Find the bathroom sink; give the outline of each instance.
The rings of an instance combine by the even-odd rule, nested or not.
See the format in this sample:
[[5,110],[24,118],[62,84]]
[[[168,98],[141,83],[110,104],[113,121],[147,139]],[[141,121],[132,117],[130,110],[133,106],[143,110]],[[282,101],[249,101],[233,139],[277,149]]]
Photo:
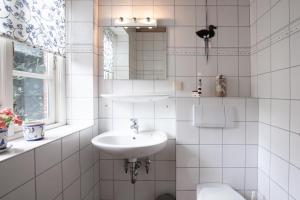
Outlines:
[[101,134],[97,136],[92,139],[92,144],[101,150],[117,158],[122,159],[135,159],[149,156],[159,152],[164,149],[167,143],[167,136],[165,132],[159,131],[142,131],[138,133],[130,132],[131,131],[126,132],[116,131],[110,131]]

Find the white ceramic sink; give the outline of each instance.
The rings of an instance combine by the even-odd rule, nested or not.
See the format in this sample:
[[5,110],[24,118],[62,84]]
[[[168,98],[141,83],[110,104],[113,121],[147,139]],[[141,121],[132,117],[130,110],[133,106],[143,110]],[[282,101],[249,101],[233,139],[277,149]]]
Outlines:
[[92,139],[92,144],[101,150],[115,157],[122,159],[133,159],[140,158],[152,155],[164,149],[167,143],[167,136],[165,132],[159,131],[143,131],[138,133],[128,132],[114,131],[110,131],[101,134],[97,136]]

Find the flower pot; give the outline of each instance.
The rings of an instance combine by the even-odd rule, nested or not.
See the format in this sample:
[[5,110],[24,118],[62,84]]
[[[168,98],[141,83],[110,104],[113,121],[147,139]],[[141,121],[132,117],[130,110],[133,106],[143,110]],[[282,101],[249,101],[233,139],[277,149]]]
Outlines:
[[44,138],[44,123],[30,123],[28,124],[23,124],[23,131],[24,139],[28,141],[31,141],[40,140]]
[[7,140],[8,130],[6,129],[0,129],[0,150],[3,149],[5,149],[7,146]]

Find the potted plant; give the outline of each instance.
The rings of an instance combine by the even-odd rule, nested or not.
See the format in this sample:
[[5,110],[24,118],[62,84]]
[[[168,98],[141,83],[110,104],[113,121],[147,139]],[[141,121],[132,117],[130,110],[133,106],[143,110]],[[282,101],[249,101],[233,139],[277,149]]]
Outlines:
[[0,150],[5,149],[7,146],[7,138],[8,128],[9,128],[11,124],[22,125],[22,121],[20,117],[14,114],[10,108],[5,108],[2,110],[0,110]]

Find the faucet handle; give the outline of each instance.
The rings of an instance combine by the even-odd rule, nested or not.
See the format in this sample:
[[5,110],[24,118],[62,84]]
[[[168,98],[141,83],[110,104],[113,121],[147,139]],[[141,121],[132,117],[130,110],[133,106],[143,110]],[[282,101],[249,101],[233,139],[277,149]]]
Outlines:
[[136,118],[131,118],[130,121],[134,123],[137,123],[138,121],[138,119]]

